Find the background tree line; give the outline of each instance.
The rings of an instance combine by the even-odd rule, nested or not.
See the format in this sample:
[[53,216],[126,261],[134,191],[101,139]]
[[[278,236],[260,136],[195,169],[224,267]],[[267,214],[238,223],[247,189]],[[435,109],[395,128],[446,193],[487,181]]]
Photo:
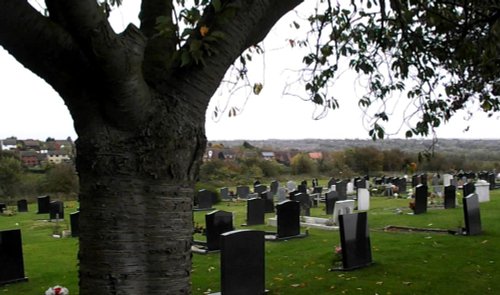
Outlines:
[[63,163],[56,165],[47,165],[44,170],[37,172],[33,172],[22,166],[21,160],[15,154],[7,152],[0,151],[0,200],[6,200],[17,197],[33,197],[44,194],[63,194],[71,198],[75,198],[78,191],[78,177],[72,164]]

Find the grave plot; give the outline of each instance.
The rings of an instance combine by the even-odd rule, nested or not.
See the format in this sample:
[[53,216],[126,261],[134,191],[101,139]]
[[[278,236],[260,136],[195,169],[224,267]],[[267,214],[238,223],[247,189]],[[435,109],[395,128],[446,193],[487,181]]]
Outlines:
[[218,252],[220,249],[220,235],[223,233],[234,230],[233,223],[233,213],[219,210],[208,213],[205,216],[205,231],[206,241],[193,241],[193,245],[192,250],[195,253],[205,254],[214,252]]
[[211,294],[238,295],[253,295],[266,293],[265,286],[265,243],[263,231],[249,230],[236,230],[221,234],[220,240],[221,246],[220,264],[221,284],[221,292]]
[[302,238],[307,236],[307,234],[300,234],[300,202],[296,201],[285,201],[280,203],[276,207],[277,217],[268,219],[268,224],[272,226],[277,226],[277,232],[266,232],[265,240],[276,241],[286,240],[294,238]]
[[210,211],[214,210],[213,205],[213,201],[214,197],[212,192],[205,189],[200,189],[202,190],[199,190],[195,197],[195,206],[193,210],[194,211]]
[[17,282],[26,281],[27,279],[24,272],[24,263],[22,247],[21,231],[18,229],[14,230],[10,230],[0,231],[0,285],[13,283]]
[[341,244],[341,251],[342,261],[341,266],[335,266],[330,270],[352,270],[368,266],[372,263],[371,245],[367,217],[367,212],[359,212],[359,213],[339,215],[339,228]]

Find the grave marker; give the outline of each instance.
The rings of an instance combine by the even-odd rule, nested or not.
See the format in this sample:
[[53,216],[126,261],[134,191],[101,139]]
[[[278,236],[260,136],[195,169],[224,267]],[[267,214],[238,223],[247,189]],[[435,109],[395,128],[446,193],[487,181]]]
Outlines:
[[0,285],[28,280],[24,272],[24,265],[21,232],[18,228],[14,230],[8,230],[0,231]]
[[47,196],[39,196],[37,199],[38,206],[38,210],[37,214],[48,214],[50,211],[50,196],[46,195]]
[[367,219],[367,212],[362,212],[358,213],[340,215],[339,220],[340,224],[339,227],[342,251],[342,270],[351,270],[367,266],[372,264],[371,245],[369,234],[369,231]]
[[20,212],[28,212],[28,204],[26,199],[22,199],[17,201],[17,211]]
[[477,194],[473,193],[464,198],[463,199],[463,205],[465,225],[465,235],[478,235],[482,232],[480,212],[479,204],[479,200]]

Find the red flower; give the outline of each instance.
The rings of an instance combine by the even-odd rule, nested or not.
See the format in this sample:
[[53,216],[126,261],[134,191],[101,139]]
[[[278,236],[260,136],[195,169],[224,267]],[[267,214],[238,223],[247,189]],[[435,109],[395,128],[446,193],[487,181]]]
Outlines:
[[59,295],[62,293],[60,293],[62,289],[63,288],[57,287],[55,288],[54,289],[55,295]]

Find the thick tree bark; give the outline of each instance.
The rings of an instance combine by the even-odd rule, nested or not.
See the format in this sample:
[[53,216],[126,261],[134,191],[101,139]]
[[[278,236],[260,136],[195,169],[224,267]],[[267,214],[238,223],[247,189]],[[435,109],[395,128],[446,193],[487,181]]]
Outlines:
[[[171,58],[176,54],[172,36],[155,37],[154,19],[172,10],[172,1],[158,0],[146,0],[142,6],[141,19],[144,23],[140,30],[131,25],[121,34],[114,33],[95,0],[82,0],[76,1],[48,0],[49,17],[42,16],[23,0],[1,0],[0,5],[0,44],[18,59],[21,63],[47,81],[63,98],[73,117],[78,138],[76,167],[80,178],[80,294],[190,294],[191,244],[193,227],[192,220],[192,205],[195,183],[206,142],[204,127],[206,107],[229,66],[246,48],[259,42],[282,15],[302,1],[296,0],[235,0],[222,2],[235,4],[238,8],[237,14],[222,25],[214,21],[214,10],[208,8],[203,17],[211,31],[223,31],[225,38],[213,46],[219,54],[205,57],[206,66],[194,65],[182,67]],[[191,38],[202,38],[196,34]]]

